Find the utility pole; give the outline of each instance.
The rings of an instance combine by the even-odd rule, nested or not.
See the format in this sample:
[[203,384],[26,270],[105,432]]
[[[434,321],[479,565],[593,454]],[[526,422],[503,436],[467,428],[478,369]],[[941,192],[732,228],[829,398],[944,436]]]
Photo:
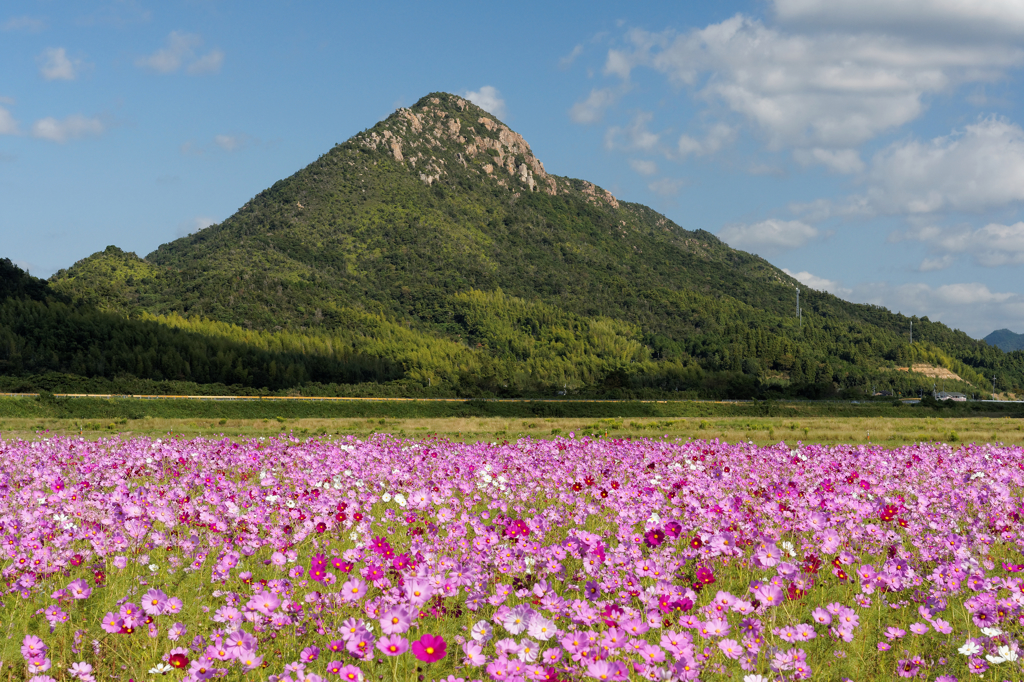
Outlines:
[[912,331],[913,323],[911,319],[910,321],[910,343],[912,346],[913,342],[913,336]]
[[802,317],[799,298],[800,298],[800,292],[799,288],[796,288],[796,310],[798,321],[802,328]]

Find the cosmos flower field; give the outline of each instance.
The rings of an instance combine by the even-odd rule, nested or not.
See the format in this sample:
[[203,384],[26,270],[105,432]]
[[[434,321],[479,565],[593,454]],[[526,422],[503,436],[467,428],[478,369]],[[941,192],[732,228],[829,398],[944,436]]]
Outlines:
[[1024,450],[1004,446],[922,444],[895,449],[863,446],[774,446],[674,440],[560,439],[468,444],[438,440],[409,441],[382,435],[367,439],[150,440],[144,439],[0,441],[0,537],[3,541],[0,680],[258,680],[290,681],[653,680],[1020,680],[1023,674],[1019,648],[1024,631],[1024,564],[1021,535]]

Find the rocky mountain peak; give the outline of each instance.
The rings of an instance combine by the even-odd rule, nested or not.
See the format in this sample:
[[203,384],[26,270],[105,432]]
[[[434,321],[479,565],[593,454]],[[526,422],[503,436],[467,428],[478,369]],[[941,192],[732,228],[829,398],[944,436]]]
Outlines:
[[588,182],[571,180],[549,174],[524,138],[488,112],[462,97],[446,93],[433,93],[423,98],[410,108],[401,108],[373,128],[354,137],[352,142],[368,150],[385,152],[396,162],[417,173],[420,180],[429,186],[460,171],[480,176],[511,192],[545,192],[552,196],[567,192],[579,192],[591,203],[603,203],[618,209],[619,203],[611,193]]

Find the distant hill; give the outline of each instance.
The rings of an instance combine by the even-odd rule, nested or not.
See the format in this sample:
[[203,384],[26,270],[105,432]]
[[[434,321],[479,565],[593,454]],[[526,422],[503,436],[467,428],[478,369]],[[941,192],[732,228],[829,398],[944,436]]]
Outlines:
[[988,344],[999,348],[1006,352],[1024,350],[1024,334],[1017,334],[1007,329],[1001,329],[991,333],[983,339]]
[[[24,350],[5,373],[56,372],[113,379],[117,376],[207,383],[210,378],[252,389],[350,392],[377,385],[406,394],[647,396],[736,397],[796,395],[820,397],[882,389],[908,393],[932,383],[916,373],[894,371],[917,363],[945,367],[965,380],[959,391],[990,384],[982,376],[998,375],[1001,386],[1024,386],[1024,355],[1008,354],[926,318],[910,318],[801,287],[802,322],[795,316],[795,280],[758,256],[732,249],[706,230],[684,228],[646,206],[622,201],[591,182],[550,174],[524,139],[487,112],[459,97],[435,92],[329,150],[306,168],[262,191],[222,223],[162,246],[144,258],[111,246],[52,276],[48,289],[81,311],[187,331],[194,342],[216,338],[233,343],[231,370],[208,371],[210,347],[164,349],[159,365],[126,366],[131,352],[107,359],[108,348],[133,348],[130,340],[67,352],[42,341],[18,340]],[[247,359],[242,348],[288,354],[287,369],[278,361]],[[915,344],[907,343],[912,320]]]

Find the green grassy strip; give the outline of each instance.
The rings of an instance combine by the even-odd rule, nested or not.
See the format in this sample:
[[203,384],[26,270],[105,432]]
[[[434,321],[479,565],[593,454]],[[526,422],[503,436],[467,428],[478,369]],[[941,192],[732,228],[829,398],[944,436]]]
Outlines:
[[0,417],[49,418],[117,418],[138,419],[146,417],[179,419],[200,418],[252,419],[291,418],[377,418],[507,417],[512,418],[546,417],[559,418],[698,417],[870,417],[907,418],[987,416],[1024,418],[1024,404],[967,403],[952,407],[894,406],[889,403],[844,403],[755,401],[746,403],[593,401],[528,401],[504,402],[475,400],[442,402],[426,401],[241,401],[219,402],[182,399],[78,398],[53,397],[45,394],[37,398],[0,398]]

